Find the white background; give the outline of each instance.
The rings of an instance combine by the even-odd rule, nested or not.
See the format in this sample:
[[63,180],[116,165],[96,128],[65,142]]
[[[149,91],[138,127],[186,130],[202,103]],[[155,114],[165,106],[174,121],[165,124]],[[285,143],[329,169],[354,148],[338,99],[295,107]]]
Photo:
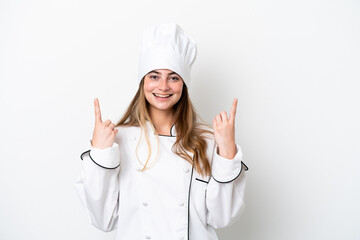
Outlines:
[[214,116],[224,110],[229,111],[234,96],[239,99],[236,122],[236,139],[243,149],[245,163],[249,166],[245,213],[237,224],[218,232],[220,239],[269,240],[360,240],[360,117],[359,108],[360,72],[360,2],[353,0],[297,0],[195,1],[191,0],[137,1],[42,0],[22,1],[0,0],[0,239],[8,240],[31,239],[43,240],[54,239],[114,239],[116,233],[104,233],[91,226],[72,185],[80,172],[80,156],[91,137],[94,123],[93,104],[94,96],[99,98],[104,119],[118,121],[137,90],[138,45],[143,28],[149,24],[174,21],[198,42],[198,56],[193,68],[190,90],[191,99],[202,118],[210,123]]

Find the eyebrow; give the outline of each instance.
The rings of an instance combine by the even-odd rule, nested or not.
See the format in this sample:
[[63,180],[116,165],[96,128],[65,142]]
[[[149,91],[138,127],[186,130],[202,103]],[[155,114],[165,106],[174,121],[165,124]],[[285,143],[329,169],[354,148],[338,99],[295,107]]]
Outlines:
[[[159,74],[160,74],[160,73],[154,70],[152,72],[151,70],[148,74],[152,73]],[[175,74],[179,75],[175,72],[171,72],[171,73],[168,74],[170,75]]]

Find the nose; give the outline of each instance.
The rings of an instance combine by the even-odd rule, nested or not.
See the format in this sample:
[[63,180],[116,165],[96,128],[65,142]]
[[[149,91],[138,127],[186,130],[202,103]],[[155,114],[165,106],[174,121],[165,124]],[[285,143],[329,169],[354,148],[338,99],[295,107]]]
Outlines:
[[170,86],[169,88],[168,82],[166,78],[161,78],[160,82],[159,80],[159,84],[158,86],[159,90],[164,91],[165,91],[169,90]]

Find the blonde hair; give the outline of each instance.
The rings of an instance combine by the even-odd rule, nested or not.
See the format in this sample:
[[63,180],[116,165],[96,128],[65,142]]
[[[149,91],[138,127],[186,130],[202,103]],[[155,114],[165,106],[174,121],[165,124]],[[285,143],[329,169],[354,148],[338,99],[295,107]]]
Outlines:
[[[184,83],[181,97],[177,103],[173,107],[175,120],[176,140],[172,147],[172,151],[179,156],[193,165],[193,166],[197,172],[204,176],[210,175],[211,171],[210,161],[207,156],[206,151],[208,146],[205,138],[209,137],[213,136],[213,132],[205,128],[212,128],[207,124],[203,122],[196,112],[191,102],[186,85]],[[123,116],[115,126],[136,126],[141,128],[141,136],[136,151],[141,140],[142,134],[144,131],[146,141],[149,151],[143,170],[146,170],[151,154],[151,149],[147,131],[146,130],[146,121],[150,122],[153,129],[155,132],[154,124],[151,119],[149,112],[149,104],[145,97],[144,90],[144,77],[140,82],[138,90]],[[192,158],[187,152],[187,151],[193,154]],[[200,119],[203,123],[199,122]],[[205,135],[210,134],[210,136]]]

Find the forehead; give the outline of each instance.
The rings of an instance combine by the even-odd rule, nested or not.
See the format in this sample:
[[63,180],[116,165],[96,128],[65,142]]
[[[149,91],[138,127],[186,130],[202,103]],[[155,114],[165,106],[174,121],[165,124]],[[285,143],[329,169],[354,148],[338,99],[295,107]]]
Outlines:
[[171,74],[169,75],[173,74],[177,74],[177,73],[171,70],[167,69],[156,69],[151,71],[147,74],[153,73],[158,74]]

